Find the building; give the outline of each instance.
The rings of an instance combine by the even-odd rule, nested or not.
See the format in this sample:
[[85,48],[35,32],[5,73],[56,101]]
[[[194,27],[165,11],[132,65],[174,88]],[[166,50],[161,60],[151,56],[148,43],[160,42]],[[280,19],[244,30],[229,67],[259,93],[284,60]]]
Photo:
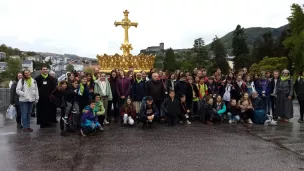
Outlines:
[[41,58],[37,55],[35,56],[29,56],[24,58],[27,60],[29,60],[37,62],[41,61]]
[[30,71],[31,72],[33,72],[33,61],[27,60],[23,60],[22,63],[22,70],[25,70],[26,69]]
[[73,67],[74,65],[74,70],[79,71],[84,71],[84,65],[82,64],[76,63],[72,63]]
[[7,57],[5,52],[0,52],[0,60],[5,59]]
[[0,62],[0,72],[5,72],[7,67],[7,63],[5,62]]
[[230,68],[233,69],[234,67],[233,58],[236,56],[229,56],[227,53],[226,59],[228,63]]
[[147,49],[143,49],[139,52],[142,53],[146,53],[150,54],[163,53],[165,49],[164,48],[164,43],[160,43],[159,46],[152,46],[145,48]]
[[14,55],[9,57],[12,59],[19,59],[20,61],[20,56],[18,55]]

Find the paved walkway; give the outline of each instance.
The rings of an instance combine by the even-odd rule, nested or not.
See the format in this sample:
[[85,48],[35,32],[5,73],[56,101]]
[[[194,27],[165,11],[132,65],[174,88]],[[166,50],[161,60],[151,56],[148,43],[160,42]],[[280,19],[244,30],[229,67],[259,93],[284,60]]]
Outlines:
[[[15,171],[42,171],[46,170],[55,171],[67,170],[76,171],[86,170],[119,171],[172,171],[204,171],[221,171],[225,170],[232,171],[255,171],[283,171],[304,170],[304,124],[296,123],[299,116],[299,110],[297,105],[295,105],[295,118],[289,123],[271,127],[266,127],[262,125],[253,125],[249,127],[241,124],[230,125],[226,124],[214,125],[205,125],[197,123],[190,125],[180,125],[176,127],[170,128],[163,125],[156,125],[155,129],[146,130],[142,130],[139,125],[135,128],[125,128],[118,125],[110,125],[105,127],[106,131],[95,136],[87,137],[82,137],[75,134],[65,137],[60,136],[59,126],[46,129],[39,129],[35,124],[34,132],[30,134],[17,131],[16,126],[12,121],[6,121],[0,114],[0,170]],[[32,120],[33,125],[36,120]]]

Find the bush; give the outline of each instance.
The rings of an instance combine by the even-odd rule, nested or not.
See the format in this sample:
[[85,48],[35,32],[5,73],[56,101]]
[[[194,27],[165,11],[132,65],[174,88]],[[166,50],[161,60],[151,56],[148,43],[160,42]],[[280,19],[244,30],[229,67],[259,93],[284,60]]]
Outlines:
[[264,59],[257,64],[258,63],[255,63],[251,66],[249,70],[251,75],[258,74],[259,74],[263,71],[267,71],[272,72],[275,70],[282,71],[284,69],[288,68],[288,59],[285,57],[276,57],[268,58],[270,57],[265,57]]

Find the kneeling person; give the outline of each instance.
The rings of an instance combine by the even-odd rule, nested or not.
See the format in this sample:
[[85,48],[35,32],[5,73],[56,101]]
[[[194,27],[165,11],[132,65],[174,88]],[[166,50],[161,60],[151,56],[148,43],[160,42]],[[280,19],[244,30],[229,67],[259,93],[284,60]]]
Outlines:
[[134,120],[136,117],[136,109],[132,102],[132,101],[129,97],[126,101],[126,103],[121,107],[120,112],[121,115],[123,120],[123,124],[125,125],[129,124],[130,125],[134,125]]
[[149,97],[146,97],[146,102],[143,103],[140,110],[140,119],[142,123],[143,121],[143,127],[144,127],[148,124],[150,127],[152,124],[154,119],[158,117],[159,113],[159,112],[156,106],[153,101],[153,98],[151,96],[147,96]]
[[100,123],[98,121],[98,116],[96,114],[95,105],[95,101],[90,101],[89,105],[84,108],[81,119],[81,130],[80,130],[82,135],[85,136],[90,133],[94,132],[96,129],[103,130]]

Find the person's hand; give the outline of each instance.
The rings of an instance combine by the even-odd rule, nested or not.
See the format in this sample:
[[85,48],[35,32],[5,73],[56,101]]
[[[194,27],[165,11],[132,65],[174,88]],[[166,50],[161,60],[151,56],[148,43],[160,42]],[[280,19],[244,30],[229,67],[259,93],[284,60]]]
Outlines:
[[290,96],[288,96],[288,99],[291,100],[293,98]]
[[155,119],[154,118],[154,114],[151,115],[151,120]]
[[190,110],[187,110],[187,113],[190,113]]
[[125,99],[125,96],[121,96],[122,99]]
[[148,120],[152,120],[152,116],[148,116],[147,118]]

